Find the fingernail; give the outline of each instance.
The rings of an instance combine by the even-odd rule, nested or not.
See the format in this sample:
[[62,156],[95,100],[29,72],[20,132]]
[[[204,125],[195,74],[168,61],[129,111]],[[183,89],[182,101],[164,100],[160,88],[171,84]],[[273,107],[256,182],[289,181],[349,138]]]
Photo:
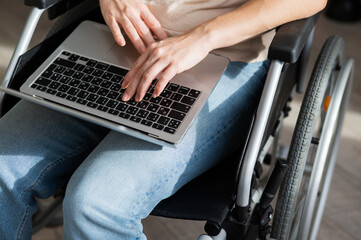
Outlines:
[[125,102],[129,100],[129,95],[126,93],[125,92],[122,98],[123,101]]

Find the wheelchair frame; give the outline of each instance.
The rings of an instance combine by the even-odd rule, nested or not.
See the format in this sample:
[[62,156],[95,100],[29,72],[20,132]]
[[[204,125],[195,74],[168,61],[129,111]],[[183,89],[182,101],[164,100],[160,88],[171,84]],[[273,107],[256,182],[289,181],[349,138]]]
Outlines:
[[[237,186],[237,194],[234,209],[239,221],[249,221],[256,206],[259,203],[266,186],[262,185],[256,189],[252,189],[252,183],[254,171],[257,161],[262,163],[263,159],[270,148],[273,141],[273,152],[272,165],[276,164],[278,145],[278,136],[280,133],[284,114],[280,114],[278,121],[279,122],[274,135],[265,140],[266,129],[270,119],[272,108],[276,101],[275,96],[280,83],[280,76],[289,63],[293,63],[297,60],[301,61],[300,71],[301,73],[296,85],[298,92],[302,92],[304,88],[306,80],[306,62],[308,58],[313,37],[313,26],[305,43],[302,47],[304,53],[299,57],[301,50],[297,50],[289,56],[283,57],[282,54],[276,53],[277,57],[272,60],[267,76],[257,112],[256,117],[249,141],[245,157],[242,161],[242,165]],[[321,137],[319,145],[321,151],[317,152],[316,159],[316,164],[312,173],[311,180],[312,184],[307,193],[306,206],[308,207],[302,217],[298,239],[308,239],[316,195],[320,185],[323,170],[333,132],[332,132],[337,121],[337,117],[340,116],[335,135],[335,146],[337,146],[340,139],[341,127],[345,110],[347,104],[347,100],[342,102],[343,98],[348,98],[352,77],[353,63],[353,59],[348,59],[345,63],[341,60],[340,72],[334,94],[330,104],[330,111],[326,118],[325,125],[326,133]],[[60,0],[52,1],[43,1],[45,5],[36,6],[33,1],[24,0],[32,5],[35,5],[29,16],[20,39],[13,54],[7,70],[0,90],[8,86],[13,75],[19,58],[27,49],[41,15],[49,8],[62,1]],[[331,181],[333,171],[335,164],[337,152],[337,147],[332,150],[330,163],[324,183],[318,210],[315,220],[315,226],[311,232],[311,239],[315,239],[317,234]],[[201,235],[199,239],[202,240],[210,239],[217,240],[224,240],[228,237],[225,229],[219,229],[218,234],[213,236],[207,235]],[[5,93],[0,91],[0,115],[2,111],[2,104]],[[272,171],[264,178],[269,179],[271,175]],[[340,59],[344,58],[340,55]]]

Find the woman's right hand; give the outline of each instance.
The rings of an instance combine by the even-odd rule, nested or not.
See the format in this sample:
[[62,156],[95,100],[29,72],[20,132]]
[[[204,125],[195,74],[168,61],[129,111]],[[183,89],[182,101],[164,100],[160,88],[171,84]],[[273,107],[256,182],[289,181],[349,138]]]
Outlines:
[[159,22],[150,11],[147,5],[138,0],[99,0],[101,11],[105,20],[105,21],[111,30],[115,40],[120,46],[124,46],[126,43],[121,31],[122,27],[133,44],[140,54],[144,52],[149,45],[155,42],[153,35],[160,40],[167,38],[166,34]]

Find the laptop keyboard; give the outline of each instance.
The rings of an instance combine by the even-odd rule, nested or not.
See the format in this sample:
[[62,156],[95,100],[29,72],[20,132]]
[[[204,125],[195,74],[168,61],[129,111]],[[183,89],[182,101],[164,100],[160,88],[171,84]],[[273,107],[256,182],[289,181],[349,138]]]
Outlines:
[[63,51],[30,87],[67,100],[73,102],[98,110],[100,115],[105,112],[112,115],[156,129],[172,134],[176,132],[181,123],[196,101],[201,92],[197,90],[169,82],[158,98],[152,98],[152,94],[157,80],[153,81],[144,98],[141,102],[137,102],[132,98],[126,102],[121,100],[125,89],[121,89],[122,82],[127,70],[92,59]]

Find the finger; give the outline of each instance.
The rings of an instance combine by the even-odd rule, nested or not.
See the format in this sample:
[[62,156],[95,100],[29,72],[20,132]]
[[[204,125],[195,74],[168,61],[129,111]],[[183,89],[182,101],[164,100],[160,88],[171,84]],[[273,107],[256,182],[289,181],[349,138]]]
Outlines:
[[152,98],[153,97],[158,97],[162,92],[169,81],[177,74],[177,70],[173,65],[169,65],[163,72],[159,78],[154,90]]
[[167,36],[164,30],[159,22],[154,16],[148,8],[149,7],[145,7],[141,13],[141,16],[143,20],[146,24],[152,31],[158,39],[158,40],[162,40],[166,38],[167,38]]
[[112,32],[114,38],[118,45],[119,44],[120,46],[124,46],[126,43],[124,38],[121,32],[120,27],[118,23],[115,18],[111,18],[109,25],[110,28]]
[[149,57],[150,52],[148,51],[146,51],[137,58],[139,59],[137,59],[123,79],[122,88],[128,88],[129,85],[135,77],[136,75],[139,71],[141,67],[142,67]]
[[130,21],[132,22],[136,29],[139,35],[142,39],[144,43],[148,46],[152,43],[156,42],[155,41],[150,30],[140,17],[130,17]]
[[158,60],[157,62],[153,64],[144,72],[137,88],[136,94],[135,101],[141,101],[144,97],[152,82],[167,66],[167,62],[163,60]]
[[[130,81],[125,92],[123,96],[123,101],[127,101],[124,99],[129,99],[134,96],[137,90],[139,85],[145,84],[145,88],[148,89],[151,82],[144,82],[140,83],[145,75],[146,75],[147,80],[151,78],[151,72],[148,71],[150,70],[153,65],[156,61],[156,59],[154,58],[148,58],[142,65],[139,69],[139,70],[135,72],[135,74],[129,76],[127,81]],[[154,76],[152,80],[155,78]]]
[[132,23],[127,17],[123,17],[121,20],[121,25],[122,25],[125,32],[132,42],[135,47],[139,53],[143,53],[144,52],[146,48],[142,40],[138,34],[137,30],[135,28]]

